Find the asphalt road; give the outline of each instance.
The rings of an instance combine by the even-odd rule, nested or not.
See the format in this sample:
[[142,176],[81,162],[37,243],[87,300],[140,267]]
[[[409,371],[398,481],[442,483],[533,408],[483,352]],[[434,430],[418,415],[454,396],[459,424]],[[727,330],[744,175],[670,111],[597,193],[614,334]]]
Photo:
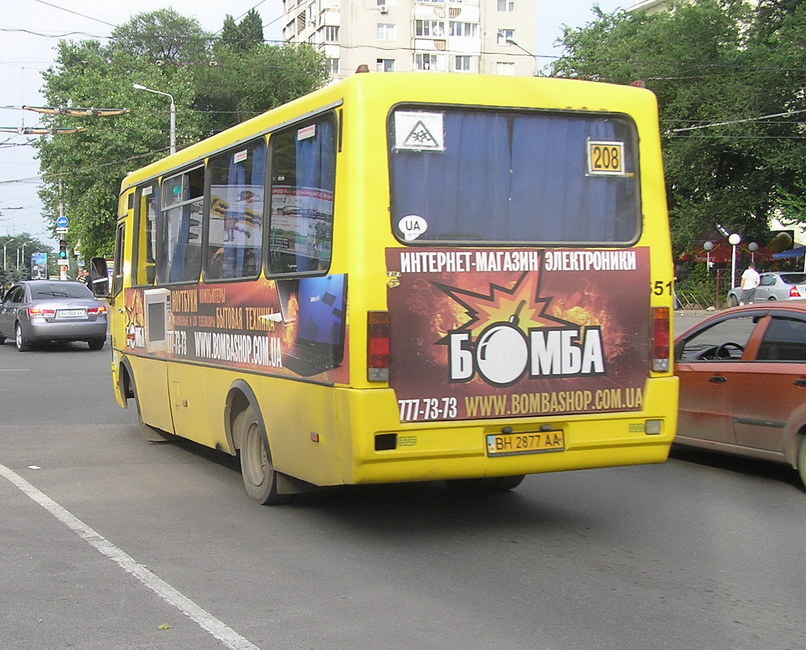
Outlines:
[[110,349],[92,353],[82,344],[19,354],[10,342],[0,347],[0,577],[3,587],[0,615],[0,648],[50,648],[504,648],[801,648],[806,628],[806,535],[806,494],[792,469],[683,450],[662,465],[531,476],[513,493],[484,496],[458,495],[435,483],[338,489],[281,508],[258,507],[245,497],[236,461],[188,443],[147,444],[139,437],[134,410],[120,410],[113,400],[109,378]]

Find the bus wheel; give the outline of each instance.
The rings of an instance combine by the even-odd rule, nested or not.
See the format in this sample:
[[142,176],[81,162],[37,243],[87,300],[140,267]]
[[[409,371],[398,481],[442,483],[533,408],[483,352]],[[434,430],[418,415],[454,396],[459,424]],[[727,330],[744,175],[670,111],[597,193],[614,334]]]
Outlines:
[[806,486],[806,436],[800,435],[800,442],[798,458],[798,469],[801,480],[804,486]]
[[238,418],[240,425],[240,461],[243,480],[247,494],[254,501],[262,505],[281,505],[289,502],[292,496],[277,494],[277,476],[273,468],[266,435],[253,407],[250,405]]
[[446,481],[447,487],[453,491],[474,492],[484,492],[488,493],[501,492],[511,490],[519,486],[524,479],[524,475],[472,479],[458,479]]

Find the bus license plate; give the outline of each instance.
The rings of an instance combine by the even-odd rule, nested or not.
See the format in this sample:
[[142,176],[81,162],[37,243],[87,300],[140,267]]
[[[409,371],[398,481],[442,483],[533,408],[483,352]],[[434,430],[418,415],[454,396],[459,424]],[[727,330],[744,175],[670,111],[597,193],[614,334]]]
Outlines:
[[68,319],[87,318],[86,311],[82,309],[75,309],[71,310],[63,309],[57,311],[56,318],[61,319]]
[[487,434],[486,439],[488,456],[499,456],[560,451],[565,449],[564,431],[559,430],[528,432],[505,434]]

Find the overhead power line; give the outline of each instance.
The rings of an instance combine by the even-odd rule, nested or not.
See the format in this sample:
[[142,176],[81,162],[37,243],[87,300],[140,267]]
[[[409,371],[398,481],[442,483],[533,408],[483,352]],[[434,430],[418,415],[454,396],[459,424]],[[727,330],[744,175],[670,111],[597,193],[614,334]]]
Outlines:
[[676,128],[669,131],[671,133],[677,133],[721,126],[760,121],[780,117],[786,117],[797,114],[806,113],[806,109],[790,111],[782,113],[772,114],[756,117],[718,122],[708,124]]

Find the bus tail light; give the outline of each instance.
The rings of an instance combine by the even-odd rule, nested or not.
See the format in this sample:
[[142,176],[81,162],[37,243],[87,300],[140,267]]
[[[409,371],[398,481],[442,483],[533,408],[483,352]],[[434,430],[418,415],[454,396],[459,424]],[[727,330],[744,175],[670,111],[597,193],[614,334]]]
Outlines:
[[390,322],[389,313],[385,311],[368,311],[367,316],[367,359],[368,373],[367,377],[369,381],[388,381],[389,377],[390,353]]
[[652,371],[657,372],[668,372],[670,368],[670,311],[668,307],[652,307],[652,314],[653,331],[652,346]]

